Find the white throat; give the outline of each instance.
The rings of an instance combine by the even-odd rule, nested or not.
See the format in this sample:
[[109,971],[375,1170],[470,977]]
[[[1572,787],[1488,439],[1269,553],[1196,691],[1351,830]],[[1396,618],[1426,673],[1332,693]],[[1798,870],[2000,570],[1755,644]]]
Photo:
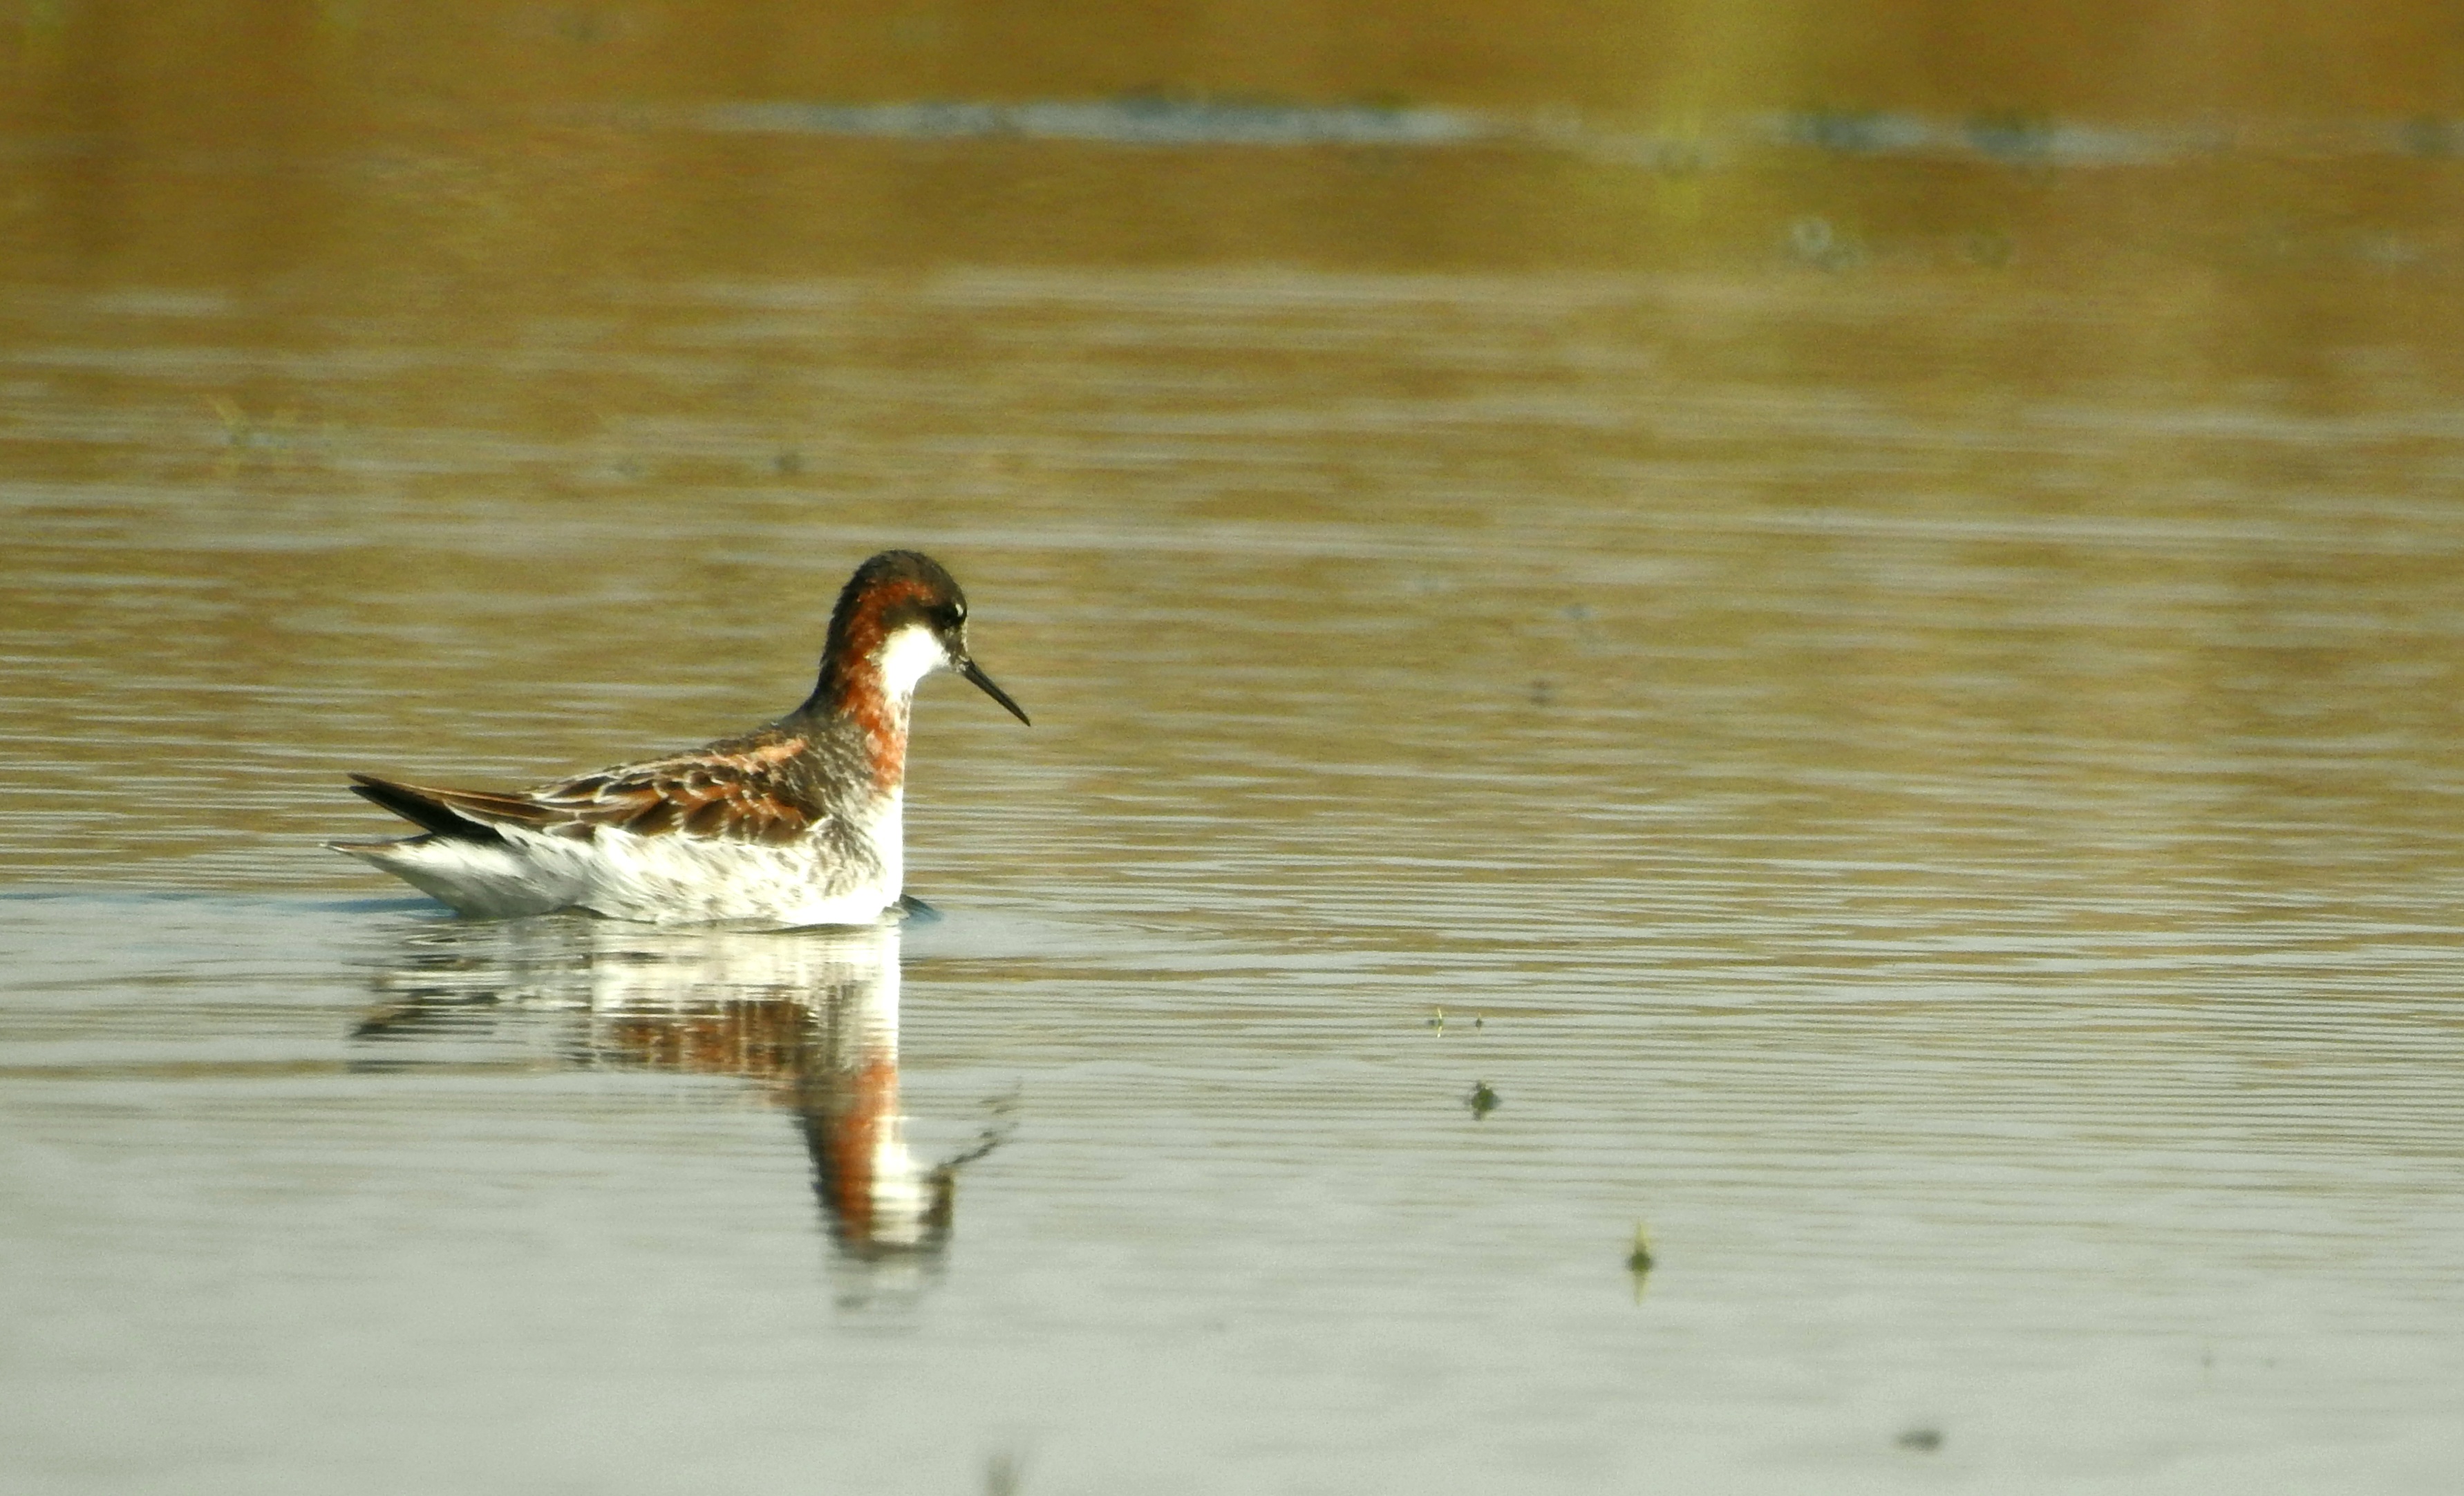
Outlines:
[[949,664],[948,656],[931,629],[921,625],[910,625],[898,630],[882,646],[876,657],[887,695],[895,700],[908,700],[923,678]]

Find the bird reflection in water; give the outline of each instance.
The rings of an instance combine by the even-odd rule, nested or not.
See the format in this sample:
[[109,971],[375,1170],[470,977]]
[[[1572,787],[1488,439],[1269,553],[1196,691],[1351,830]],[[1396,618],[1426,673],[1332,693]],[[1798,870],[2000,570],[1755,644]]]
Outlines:
[[366,1067],[443,1065],[621,1068],[743,1077],[794,1111],[812,1161],[814,1184],[827,1228],[844,1259],[913,1265],[937,1257],[951,1230],[957,1171],[999,1146],[1004,1132],[990,1126],[957,1155],[926,1164],[909,1148],[900,1100],[898,1036],[900,931],[896,925],[801,931],[673,930],[570,915],[500,922],[432,924],[416,932],[374,980],[381,998],[357,1029]]

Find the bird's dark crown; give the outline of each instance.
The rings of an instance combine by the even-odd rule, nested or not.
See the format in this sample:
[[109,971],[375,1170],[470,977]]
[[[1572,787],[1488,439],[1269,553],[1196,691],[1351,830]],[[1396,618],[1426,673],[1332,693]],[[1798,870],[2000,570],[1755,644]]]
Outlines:
[[842,590],[833,611],[825,656],[842,659],[849,645],[867,650],[902,627],[919,623],[941,633],[963,625],[967,610],[963,592],[948,571],[931,558],[913,551],[894,550],[879,553],[862,563]]

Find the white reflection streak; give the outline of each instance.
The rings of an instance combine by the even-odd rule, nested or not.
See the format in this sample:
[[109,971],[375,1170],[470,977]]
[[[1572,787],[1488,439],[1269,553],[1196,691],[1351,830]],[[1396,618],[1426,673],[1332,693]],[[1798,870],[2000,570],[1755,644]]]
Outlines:
[[2402,157],[2442,159],[2464,153],[2464,121],[2430,119],[2229,120],[2177,127],[2124,126],[2014,113],[1951,118],[1874,111],[1805,111],[1664,121],[1656,129],[1563,109],[1506,112],[1423,106],[1284,104],[1197,98],[1134,97],[1012,101],[917,100],[857,104],[791,100],[740,101],[702,107],[680,118],[689,127],[715,132],[902,140],[1015,139],[1148,147],[1515,147],[1560,151],[1654,170],[1684,172],[1751,151],[1807,149],[1843,156],[1967,159],[2080,167],[2160,166],[2193,159],[2246,157],[2321,159]]

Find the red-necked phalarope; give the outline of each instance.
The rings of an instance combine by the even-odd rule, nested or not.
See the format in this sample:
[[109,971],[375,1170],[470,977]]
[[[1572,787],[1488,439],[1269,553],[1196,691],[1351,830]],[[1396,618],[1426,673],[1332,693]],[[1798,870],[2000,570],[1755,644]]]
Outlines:
[[608,768],[518,794],[424,788],[354,773],[353,791],[423,827],[425,834],[399,841],[328,844],[399,877],[470,915],[507,916],[578,908],[615,917],[669,923],[752,920],[803,926],[873,921],[899,900],[903,874],[902,787],[913,693],[925,676],[947,668],[974,683],[1024,723],[1028,715],[973,662],[966,646],[966,602],[956,581],[936,562],[915,552],[888,551],[864,561],[842,591],[832,613],[818,683],[806,702],[774,723],[674,757]]

